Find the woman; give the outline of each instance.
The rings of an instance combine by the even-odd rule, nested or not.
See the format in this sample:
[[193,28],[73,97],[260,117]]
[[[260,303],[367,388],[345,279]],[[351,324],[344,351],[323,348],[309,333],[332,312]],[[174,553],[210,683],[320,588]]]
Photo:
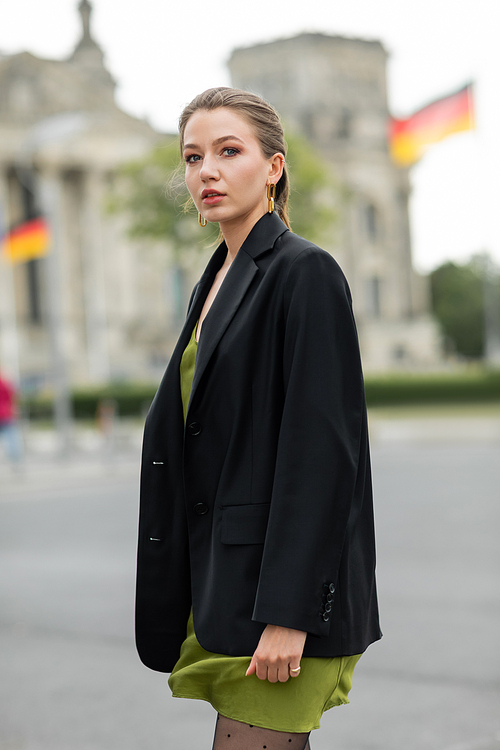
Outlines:
[[288,183],[284,135],[276,111],[257,95],[220,87],[206,91],[187,106],[180,119],[181,150],[186,166],[186,184],[199,213],[199,223],[218,222],[224,240],[212,257],[191,298],[186,322],[147,419],[144,436],[137,583],[137,644],[142,661],[151,668],[172,673],[169,682],[174,695],[209,700],[219,713],[213,748],[308,749],[308,737],[326,708],[346,702],[355,663],[368,644],[380,638],[374,573],[375,563],[372,500],[365,402],[358,346],[347,281],[331,255],[290,232],[287,214]]

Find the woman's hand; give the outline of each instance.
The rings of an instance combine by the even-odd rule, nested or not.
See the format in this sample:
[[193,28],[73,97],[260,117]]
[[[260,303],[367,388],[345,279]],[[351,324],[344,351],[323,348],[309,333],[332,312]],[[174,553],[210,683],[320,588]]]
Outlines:
[[256,674],[259,679],[268,680],[273,683],[279,682],[286,682],[290,676],[297,677],[300,671],[291,672],[299,667],[307,635],[307,632],[268,624],[263,632],[256,650],[253,655],[246,676]]

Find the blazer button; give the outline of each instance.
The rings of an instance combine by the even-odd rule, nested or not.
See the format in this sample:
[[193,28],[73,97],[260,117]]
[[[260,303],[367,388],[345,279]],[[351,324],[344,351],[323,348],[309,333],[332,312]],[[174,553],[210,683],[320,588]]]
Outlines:
[[187,430],[189,435],[193,436],[197,436],[201,433],[202,429],[201,425],[197,422],[193,422],[188,425]]
[[209,507],[204,503],[198,503],[193,506],[193,508],[194,512],[198,515],[200,516],[204,515],[209,512]]
[[327,602],[324,606],[324,611],[327,613],[331,612],[332,608],[332,606],[330,602]]
[[325,612],[322,616],[322,619],[326,622],[327,622],[331,619],[330,618],[329,614]]
[[328,589],[329,587],[329,591],[331,594],[335,593],[335,585],[332,583],[330,583]]

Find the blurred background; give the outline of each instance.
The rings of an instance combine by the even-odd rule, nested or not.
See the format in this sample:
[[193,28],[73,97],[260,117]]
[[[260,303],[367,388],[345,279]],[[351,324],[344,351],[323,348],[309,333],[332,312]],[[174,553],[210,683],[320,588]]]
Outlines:
[[55,748],[210,747],[211,707],[170,699],[163,678],[138,665],[132,643],[135,534],[139,456],[143,421],[182,324],[190,292],[214,249],[215,228],[199,229],[196,213],[184,210],[187,194],[178,179],[177,119],[185,103],[209,86],[230,85],[256,91],[276,106],[285,124],[292,180],[291,227],[331,252],[344,270],[352,290],[366,379],[376,494],[383,641],[368,651],[358,668],[351,707],[328,713],[312,747],[491,749],[500,747],[500,604],[498,552],[500,407],[500,146],[500,53],[495,0],[423,0],[410,6],[393,0],[354,0],[343,7],[321,0],[312,6],[228,3],[177,5],[144,0],[140,5],[109,0],[19,0],[3,9],[0,36],[0,633],[3,642],[0,676],[0,748]]

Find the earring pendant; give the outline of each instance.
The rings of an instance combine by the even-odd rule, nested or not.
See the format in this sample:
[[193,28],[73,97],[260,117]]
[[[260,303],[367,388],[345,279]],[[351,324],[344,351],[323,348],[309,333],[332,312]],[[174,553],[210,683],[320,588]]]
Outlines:
[[198,222],[201,228],[206,227],[207,223],[208,223],[206,219],[200,214],[202,213],[198,213]]
[[274,206],[276,191],[276,185],[273,183],[267,186],[268,213],[272,214],[274,211]]

